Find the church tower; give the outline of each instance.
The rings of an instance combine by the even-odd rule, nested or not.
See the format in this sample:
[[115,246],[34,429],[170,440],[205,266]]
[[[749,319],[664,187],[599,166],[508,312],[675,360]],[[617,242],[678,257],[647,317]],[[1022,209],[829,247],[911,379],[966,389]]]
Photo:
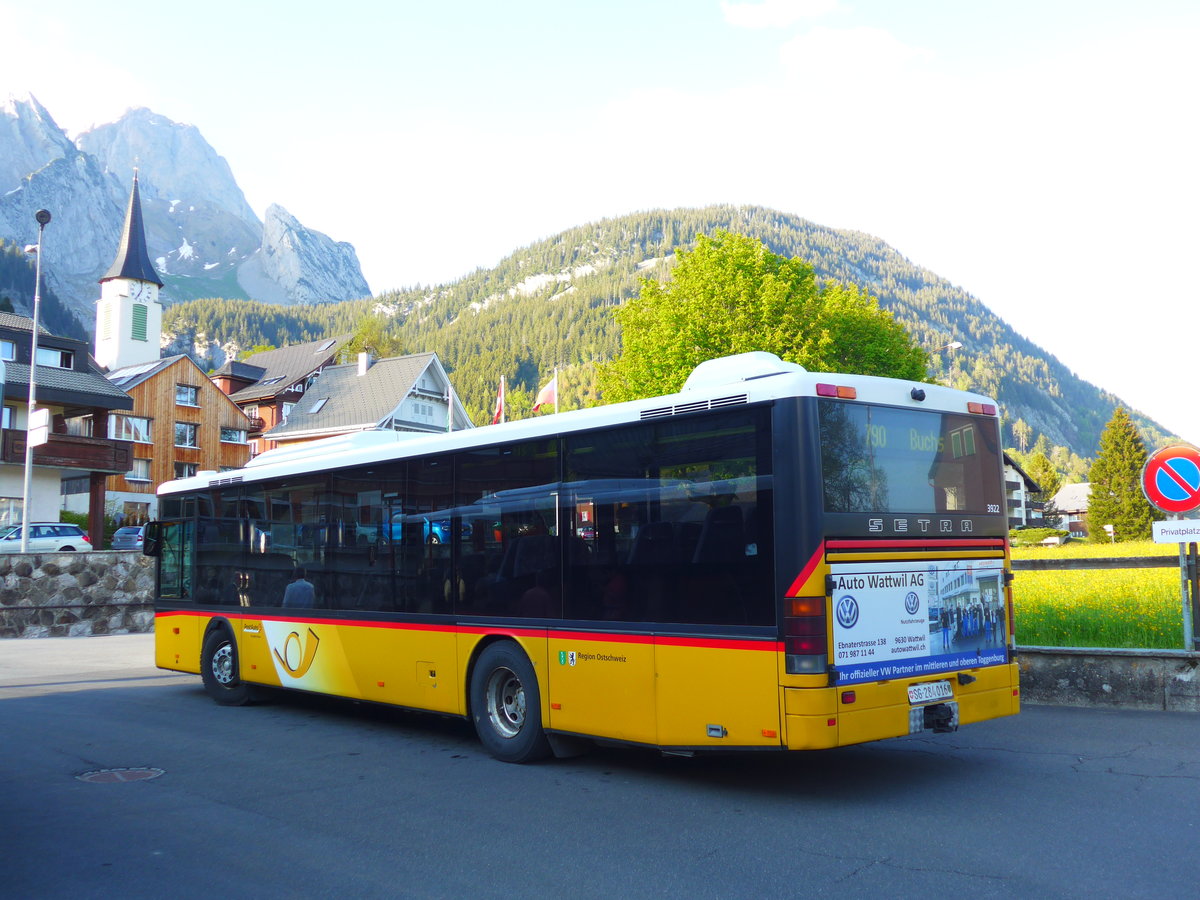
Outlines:
[[162,309],[158,296],[163,283],[150,260],[145,238],[137,175],[136,169],[121,241],[115,260],[106,274],[100,279],[101,297],[97,303],[95,338],[95,358],[100,365],[112,370],[159,359]]

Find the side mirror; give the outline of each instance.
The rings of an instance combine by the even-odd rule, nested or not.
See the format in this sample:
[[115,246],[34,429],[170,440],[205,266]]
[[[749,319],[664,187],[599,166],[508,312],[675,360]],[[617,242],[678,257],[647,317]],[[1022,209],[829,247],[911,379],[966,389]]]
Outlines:
[[161,523],[156,522],[146,524],[142,544],[142,552],[143,556],[156,557],[160,555],[162,540],[161,529]]

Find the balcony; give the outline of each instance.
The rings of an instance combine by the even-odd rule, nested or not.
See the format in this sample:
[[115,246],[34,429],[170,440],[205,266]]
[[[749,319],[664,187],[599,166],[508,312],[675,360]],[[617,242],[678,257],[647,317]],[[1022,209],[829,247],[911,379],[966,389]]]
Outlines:
[[248,416],[249,424],[249,434],[260,434],[264,429],[265,423],[262,417],[256,416]]
[[[113,474],[126,474],[132,467],[132,442],[57,433],[50,433],[48,443],[34,448],[33,461],[35,466],[72,469]],[[5,428],[0,446],[0,462],[24,465],[26,444],[26,431]]]

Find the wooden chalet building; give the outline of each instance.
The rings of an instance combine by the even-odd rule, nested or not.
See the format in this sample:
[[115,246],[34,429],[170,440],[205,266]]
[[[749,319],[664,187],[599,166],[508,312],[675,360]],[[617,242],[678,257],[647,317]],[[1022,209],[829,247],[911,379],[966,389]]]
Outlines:
[[115,370],[106,378],[131,396],[134,406],[129,414],[110,417],[110,432],[134,443],[131,469],[108,480],[108,493],[125,521],[139,522],[157,516],[156,488],[163,482],[207,471],[217,472],[244,466],[251,456],[248,441],[249,422],[245,415],[188,356],[180,355]]
[[252,456],[274,448],[275,440],[264,437],[264,433],[286,422],[291,412],[326,366],[330,365],[351,336],[348,334],[256,353],[242,361],[229,361],[211,376],[215,383],[240,407],[250,420],[250,441]]

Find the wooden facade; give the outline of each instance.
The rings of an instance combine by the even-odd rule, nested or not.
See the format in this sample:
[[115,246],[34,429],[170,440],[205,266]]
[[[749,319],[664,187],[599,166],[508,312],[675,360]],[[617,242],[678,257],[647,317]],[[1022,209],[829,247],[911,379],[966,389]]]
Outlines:
[[[177,477],[176,463],[192,463],[198,471],[217,471],[244,466],[251,456],[247,437],[250,427],[249,421],[239,408],[190,358],[183,356],[140,382],[125,388],[135,404],[129,416],[150,419],[150,443],[139,441],[133,443],[133,460],[149,460],[149,481],[131,479],[131,473],[109,477],[107,486],[108,491],[126,494],[147,494],[147,501],[152,500],[159,485]],[[176,445],[176,423],[196,426],[195,447]],[[195,403],[181,403],[177,389],[182,386],[195,389]],[[241,442],[222,440],[222,428],[240,432]]]

